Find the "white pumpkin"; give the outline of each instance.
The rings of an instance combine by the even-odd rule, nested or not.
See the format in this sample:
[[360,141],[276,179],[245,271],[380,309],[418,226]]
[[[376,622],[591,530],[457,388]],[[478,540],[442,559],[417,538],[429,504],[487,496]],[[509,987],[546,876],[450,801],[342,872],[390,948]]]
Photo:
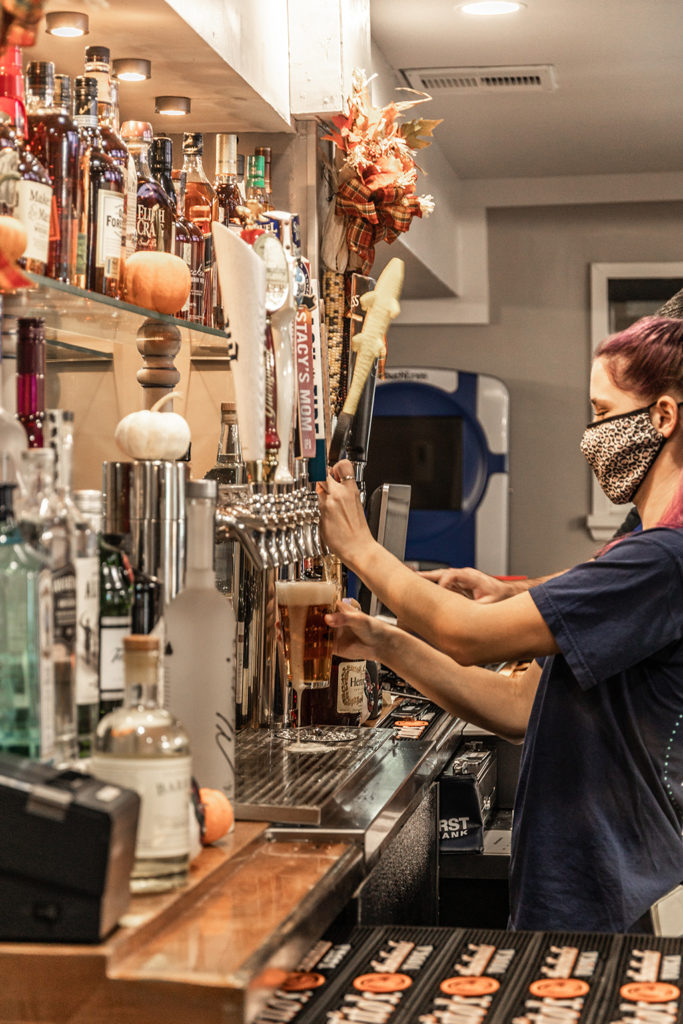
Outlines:
[[115,440],[125,454],[136,460],[166,460],[173,461],[182,457],[186,453],[191,440],[191,433],[188,423],[182,415],[172,412],[159,412],[161,405],[175,397],[182,397],[180,392],[172,392],[162,398],[149,410],[143,410],[129,414],[118,423],[115,433]]

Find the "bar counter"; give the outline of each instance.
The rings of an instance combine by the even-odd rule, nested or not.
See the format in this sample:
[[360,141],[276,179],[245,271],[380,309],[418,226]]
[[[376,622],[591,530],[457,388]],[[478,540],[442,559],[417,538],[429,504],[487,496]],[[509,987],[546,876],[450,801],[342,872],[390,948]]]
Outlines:
[[[203,851],[192,864],[189,886],[174,893],[131,897],[129,908],[116,930],[100,945],[0,943],[0,1021],[4,1024],[189,1024],[194,1020],[207,1024],[240,1024],[249,1020],[297,962],[364,886],[371,885],[371,923],[382,923],[376,918],[392,884],[403,888],[397,899],[404,900],[406,881],[395,862],[404,862],[402,843],[414,851],[414,824],[436,841],[434,783],[459,740],[462,724],[445,716],[430,740],[387,744],[384,758],[377,757],[349,791],[351,799],[324,828],[270,827],[267,821],[237,821],[233,833]],[[413,856],[415,872],[422,877],[425,866]]]

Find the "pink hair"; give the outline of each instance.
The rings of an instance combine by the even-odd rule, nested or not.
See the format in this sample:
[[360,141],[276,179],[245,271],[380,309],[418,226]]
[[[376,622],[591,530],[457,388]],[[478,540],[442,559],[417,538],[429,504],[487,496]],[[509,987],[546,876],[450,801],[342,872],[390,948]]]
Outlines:
[[[622,390],[632,392],[646,403],[654,402],[660,396],[668,393],[679,400],[683,399],[683,320],[656,316],[642,317],[624,330],[608,337],[600,343],[595,353],[595,358],[602,358],[606,369],[614,384]],[[674,497],[657,524],[658,526],[683,527],[683,476],[682,472]],[[612,546],[612,541],[603,551]]]

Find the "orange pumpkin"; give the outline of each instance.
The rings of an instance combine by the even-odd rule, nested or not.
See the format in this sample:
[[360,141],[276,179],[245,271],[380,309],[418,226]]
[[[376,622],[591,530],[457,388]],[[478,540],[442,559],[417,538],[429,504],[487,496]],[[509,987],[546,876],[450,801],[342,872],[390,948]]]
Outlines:
[[130,256],[125,262],[125,297],[128,302],[160,313],[173,314],[181,310],[189,295],[191,284],[190,272],[185,262],[179,257],[169,253],[150,251],[139,251]]
[[0,216],[0,251],[9,263],[14,263],[25,251],[28,239],[26,231],[22,223],[17,219],[11,216]]
[[202,840],[202,845],[209,845],[229,832],[234,823],[234,814],[232,806],[227,797],[220,791],[215,789],[199,787],[199,796],[205,812],[205,825]]

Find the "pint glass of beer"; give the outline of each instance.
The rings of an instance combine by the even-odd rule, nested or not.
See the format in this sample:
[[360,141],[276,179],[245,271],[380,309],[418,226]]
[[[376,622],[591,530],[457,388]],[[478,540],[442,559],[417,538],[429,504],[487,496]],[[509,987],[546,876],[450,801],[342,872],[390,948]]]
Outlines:
[[[296,696],[297,725],[315,725],[315,706],[329,695],[333,639],[333,631],[325,622],[325,615],[334,609],[337,588],[335,582],[320,580],[299,580],[295,581],[278,581],[276,585],[280,619],[288,677]],[[315,692],[325,690],[325,694]]]

